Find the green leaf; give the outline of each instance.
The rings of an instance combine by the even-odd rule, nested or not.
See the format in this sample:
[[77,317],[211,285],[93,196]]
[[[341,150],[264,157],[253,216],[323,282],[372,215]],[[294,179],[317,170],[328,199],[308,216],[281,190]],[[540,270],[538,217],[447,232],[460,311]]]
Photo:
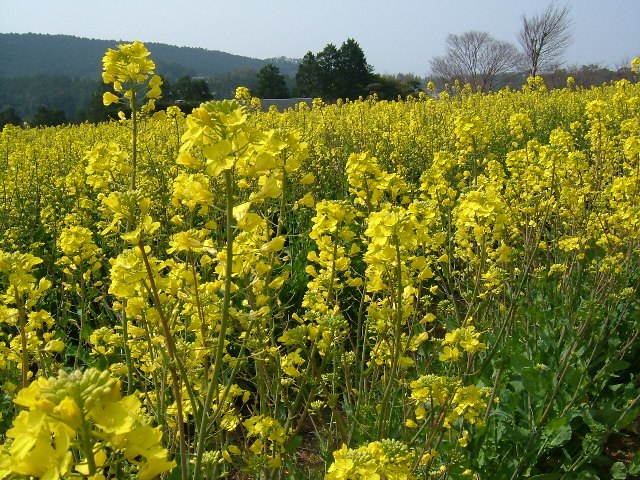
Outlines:
[[596,472],[592,468],[587,470],[583,470],[578,472],[568,474],[563,477],[563,480],[602,480],[602,477]]
[[515,381],[511,381],[510,383],[516,393],[521,393],[524,389],[523,384],[521,381],[513,380]]
[[623,480],[627,478],[627,468],[623,462],[617,462],[612,465],[611,470],[611,478],[615,480]]
[[562,475],[558,473],[550,473],[546,474],[543,474],[537,475],[530,477],[530,480],[555,480],[559,479],[563,476]]
[[175,458],[177,464],[169,473],[168,480],[182,480],[182,475],[181,468],[180,457],[179,453],[176,453]]
[[561,417],[551,421],[547,427],[543,431],[542,437],[548,447],[556,447],[562,445],[566,442],[571,439],[572,433],[571,426],[567,422],[566,417]]
[[626,361],[618,359],[615,359],[607,363],[605,369],[607,373],[617,372],[618,371],[627,369],[630,365],[630,363]]
[[285,450],[289,453],[293,453],[296,452],[302,441],[302,437],[298,435],[289,440],[284,446]]
[[637,451],[632,460],[628,468],[628,474],[631,475],[636,475],[640,474],[640,450],[638,451]]
[[522,370],[522,383],[526,391],[533,396],[536,396],[537,393],[541,393],[539,387],[540,383],[539,378],[540,378],[540,374],[539,370],[534,367],[527,367]]
[[529,368],[533,366],[532,361],[526,358],[521,354],[514,352],[509,358],[509,362],[512,368],[517,372],[521,372],[525,368]]

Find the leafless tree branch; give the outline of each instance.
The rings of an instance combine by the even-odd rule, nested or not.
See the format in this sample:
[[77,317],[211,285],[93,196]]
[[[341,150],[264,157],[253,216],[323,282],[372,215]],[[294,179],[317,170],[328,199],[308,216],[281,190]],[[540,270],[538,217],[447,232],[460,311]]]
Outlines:
[[522,16],[522,26],[517,36],[518,42],[522,48],[524,61],[524,65],[532,77],[541,72],[552,72],[562,64],[562,58],[566,50],[573,42],[573,37],[571,31],[572,22],[570,16],[570,8],[566,5],[561,8],[552,3],[542,12],[532,17]]
[[521,63],[520,55],[515,46],[511,43],[495,39],[488,32],[470,31],[460,35],[448,34],[446,42],[446,55],[433,58],[430,63],[433,74],[448,81],[458,80],[464,83],[468,83],[480,90],[491,90],[495,76],[507,72]]

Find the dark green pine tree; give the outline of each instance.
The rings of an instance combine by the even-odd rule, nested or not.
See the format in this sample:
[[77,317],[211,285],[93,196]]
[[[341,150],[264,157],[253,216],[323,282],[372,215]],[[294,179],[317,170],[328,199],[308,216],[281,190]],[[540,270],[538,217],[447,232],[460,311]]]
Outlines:
[[266,64],[257,74],[257,81],[258,81],[255,93],[259,98],[275,98],[273,99],[289,98],[289,91],[284,77],[276,66],[272,64]]
[[360,96],[366,96],[368,92],[367,87],[372,81],[372,67],[368,64],[364,53],[358,43],[353,39],[349,37],[341,46],[338,52],[339,57],[336,82],[337,84],[337,97],[343,98],[356,99]]
[[330,43],[326,45],[324,49],[317,54],[316,58],[319,69],[319,74],[320,92],[322,97],[327,100],[334,100],[340,97],[340,93],[339,89],[341,81],[339,80],[340,62],[340,54],[335,45]]
[[320,81],[320,69],[315,55],[310,50],[303,58],[298,68],[295,79],[296,81],[295,94],[300,97],[313,97],[313,98],[322,96]]

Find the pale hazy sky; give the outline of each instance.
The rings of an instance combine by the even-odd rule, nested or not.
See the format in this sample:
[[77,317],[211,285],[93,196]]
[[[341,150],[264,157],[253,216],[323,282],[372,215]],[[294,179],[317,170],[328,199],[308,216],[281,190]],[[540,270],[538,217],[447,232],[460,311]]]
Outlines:
[[[226,0],[98,0],[0,0],[0,33],[34,33],[67,34],[91,38],[167,43],[173,45],[199,47],[259,58],[283,56],[301,58],[307,51],[318,52],[329,42],[339,46],[348,38],[355,38],[377,73],[414,73],[422,76],[429,72],[429,59],[444,52],[444,42],[448,33],[463,33],[470,30],[487,31],[498,39],[516,42],[515,36],[520,27],[522,13],[531,15],[545,8],[549,0]],[[640,54],[640,0],[569,0],[558,3],[570,5],[573,22],[574,43],[567,52],[566,63],[572,65],[598,63],[613,68]]]

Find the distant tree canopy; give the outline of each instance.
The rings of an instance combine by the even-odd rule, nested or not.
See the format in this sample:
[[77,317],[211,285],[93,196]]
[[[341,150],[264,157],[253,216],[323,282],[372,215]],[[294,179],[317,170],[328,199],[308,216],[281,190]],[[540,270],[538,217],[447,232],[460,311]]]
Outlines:
[[322,90],[320,76],[321,76],[320,67],[314,54],[310,50],[304,56],[300,64],[295,78],[296,82],[295,90],[295,94],[300,97],[319,97]]
[[[67,76],[93,80],[101,74],[100,59],[108,48],[115,48],[119,42],[115,40],[101,40],[81,38],[65,35],[25,34],[10,34],[0,33],[0,76],[13,78],[26,77],[42,74],[49,76]],[[201,48],[179,47],[157,43],[146,43],[157,66],[157,72],[173,80],[185,75],[196,77],[213,77],[240,70],[258,70],[267,63],[272,63],[278,66],[281,72],[286,75],[294,75],[297,68],[297,61],[283,57],[266,60],[235,55],[219,51],[206,50]]]
[[60,109],[53,109],[42,106],[38,108],[32,120],[29,122],[31,126],[54,126],[61,125],[69,123],[64,111]]
[[169,83],[165,78],[162,86],[163,98],[167,101],[175,101],[179,100],[191,103],[199,103],[211,100],[213,96],[210,91],[209,86],[205,79],[201,78],[193,78],[189,76],[182,76],[173,83]]
[[296,76],[296,92],[298,96],[319,97],[331,100],[339,98],[347,98],[354,99],[361,95],[367,95],[369,91],[368,87],[374,78],[372,74],[372,67],[367,63],[365,55],[357,42],[351,38],[343,43],[339,49],[333,44],[327,44],[323,50],[315,55],[311,52],[307,53],[300,64]]
[[0,130],[4,129],[4,126],[9,124],[14,125],[20,125],[21,121],[20,117],[17,114],[14,108],[10,107],[6,107],[0,111]]
[[410,74],[399,74],[394,76],[374,74],[372,76],[371,82],[367,87],[370,94],[375,94],[379,100],[396,100],[399,98],[405,98],[422,90],[421,87],[423,82],[421,78]]
[[31,77],[9,78],[0,77],[0,106],[10,106],[14,108],[17,116],[26,121],[33,119],[39,107],[43,106],[49,109],[63,110],[67,119],[74,121],[81,121],[85,118],[79,113],[86,105],[98,84],[98,79],[92,80],[61,76],[36,75]]
[[272,98],[276,99],[289,98],[289,90],[286,83],[285,77],[281,74],[279,69],[274,64],[266,64],[257,74],[257,86],[255,90],[256,95],[261,98]]

